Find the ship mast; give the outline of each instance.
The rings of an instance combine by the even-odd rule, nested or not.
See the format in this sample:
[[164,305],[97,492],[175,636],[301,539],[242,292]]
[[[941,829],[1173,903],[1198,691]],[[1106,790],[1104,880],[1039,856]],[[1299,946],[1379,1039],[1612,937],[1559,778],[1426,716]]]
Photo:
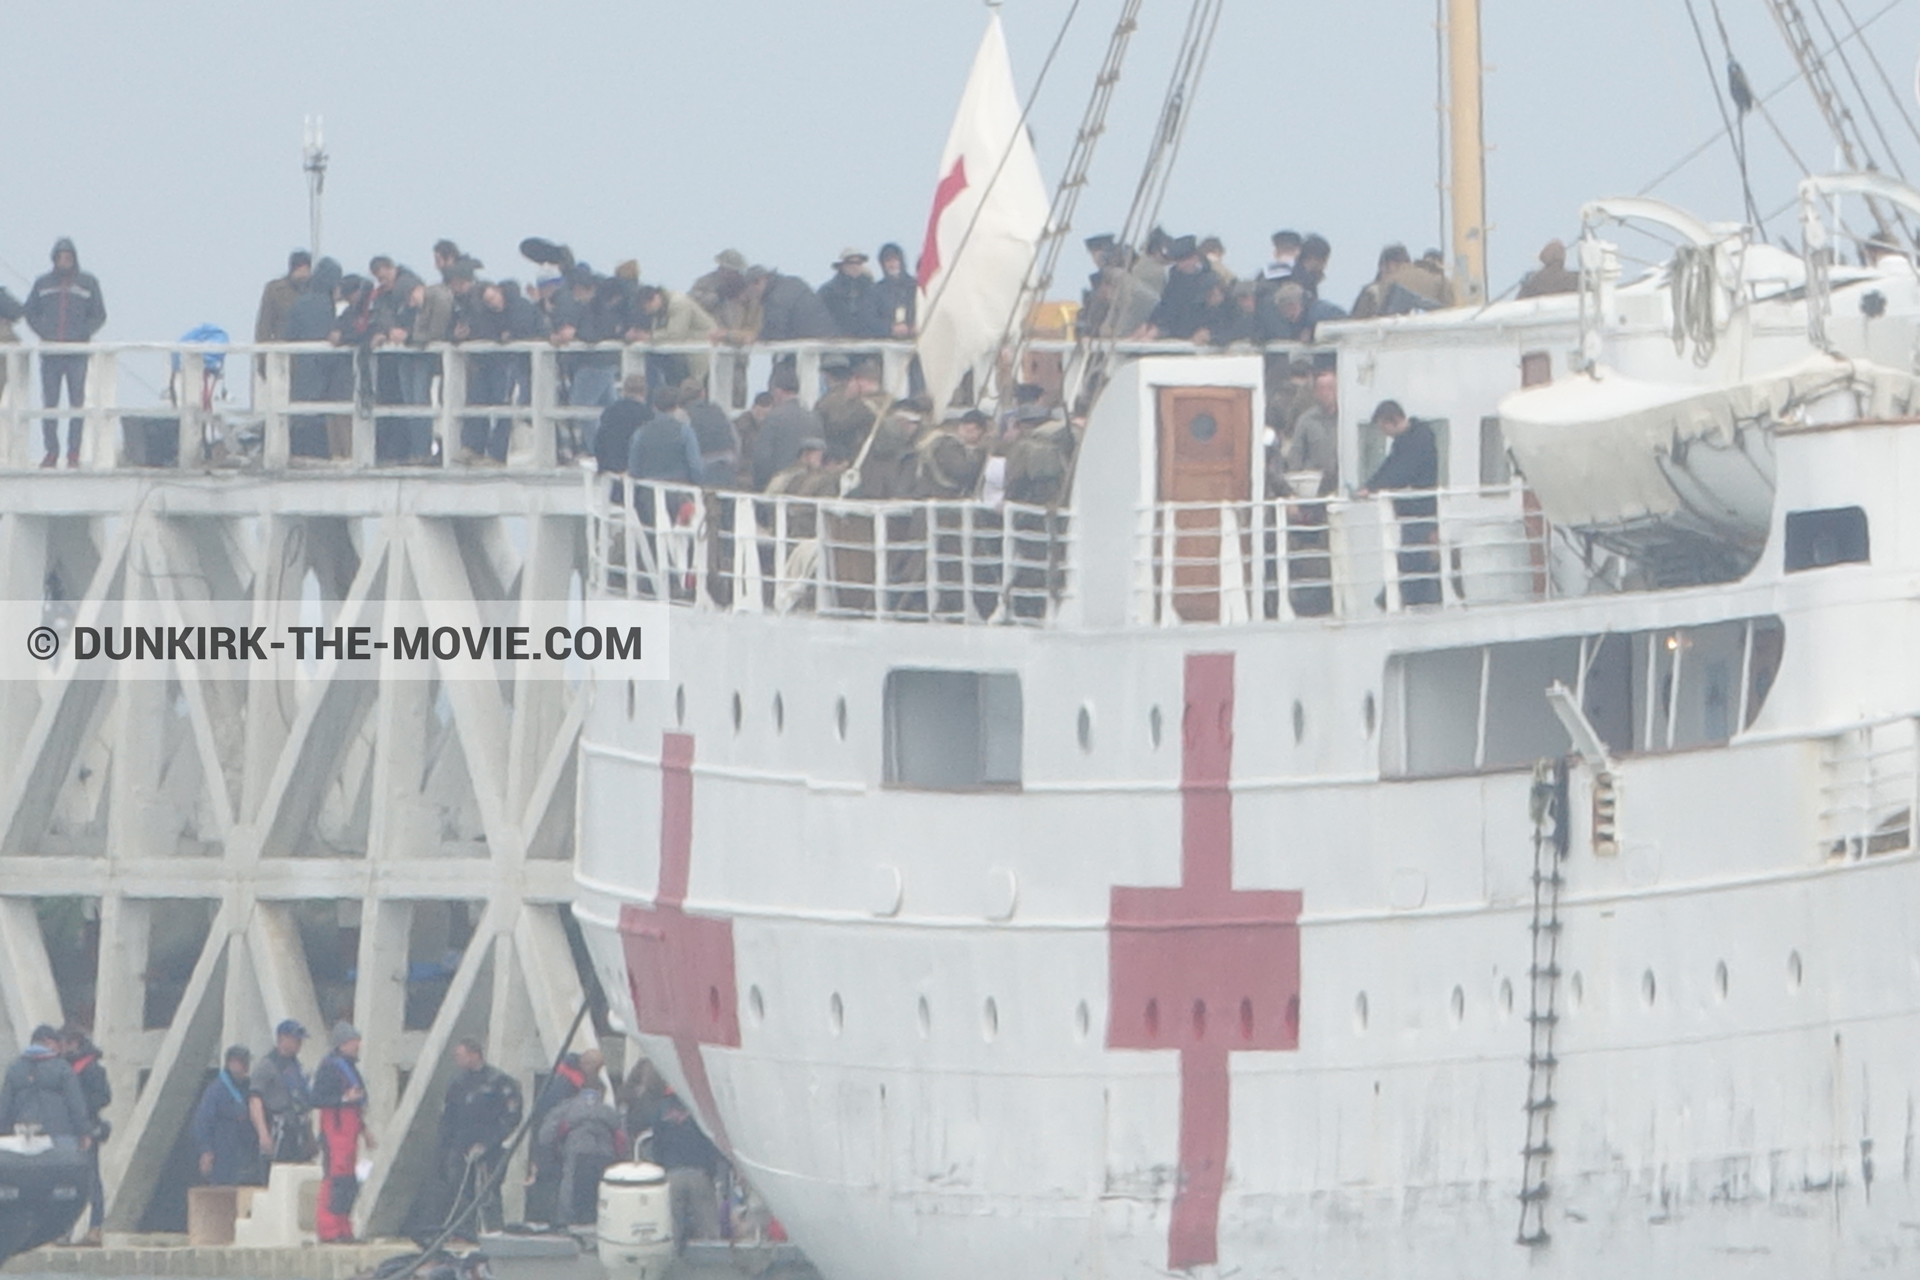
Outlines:
[[1447,0],[1446,33],[1448,88],[1452,262],[1462,304],[1482,304],[1487,298],[1485,181],[1479,0]]

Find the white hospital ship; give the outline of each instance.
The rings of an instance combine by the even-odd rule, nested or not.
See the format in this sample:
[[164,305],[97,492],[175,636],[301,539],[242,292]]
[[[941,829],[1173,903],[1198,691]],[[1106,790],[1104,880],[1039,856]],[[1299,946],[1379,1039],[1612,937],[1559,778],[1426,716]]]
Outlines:
[[[596,492],[592,592],[672,600],[671,678],[597,692],[581,760],[578,912],[617,1015],[828,1277],[1348,1276],[1858,1275],[1914,1256],[1920,875],[1914,845],[1920,535],[1907,478],[1920,454],[1916,273],[1905,256],[1855,268],[1798,258],[1644,203],[1590,209],[1581,294],[1344,327],[1331,334],[1345,406],[1397,397],[1441,437],[1440,605],[1402,605],[1396,517],[1387,499],[1333,498],[1320,540],[1311,506],[1261,497],[1258,356],[1125,357],[1088,423],[1070,496],[1059,509],[708,496],[685,533],[652,532]],[[1675,326],[1675,270],[1620,284],[1600,229],[1611,214],[1664,218],[1711,292],[1704,318]],[[1920,195],[1866,176],[1808,183],[1810,226],[1838,192],[1866,192],[1920,212]],[[1361,477],[1380,451],[1344,414],[1341,471]]]
[[[1645,199],[1588,206],[1578,293],[1323,328],[1340,383],[1340,492],[1321,503],[1266,497],[1261,426],[1270,364],[1259,356],[1120,349],[1057,507],[676,493],[654,508],[691,517],[654,528],[594,486],[589,593],[671,603],[670,678],[597,689],[581,745],[576,911],[615,1015],[830,1280],[1130,1277],[1846,1276],[1911,1270],[1920,1239],[1914,1126],[1920,1079],[1920,662],[1920,527],[1908,473],[1920,474],[1920,282],[1909,254],[1842,252],[1840,205],[1920,216],[1920,194],[1870,173],[1803,183],[1800,253]],[[1391,497],[1349,497],[1387,448],[1365,415],[1388,397],[1431,426],[1441,457],[1432,540]],[[1656,271],[1626,280],[1609,227],[1651,224],[1678,247]]]

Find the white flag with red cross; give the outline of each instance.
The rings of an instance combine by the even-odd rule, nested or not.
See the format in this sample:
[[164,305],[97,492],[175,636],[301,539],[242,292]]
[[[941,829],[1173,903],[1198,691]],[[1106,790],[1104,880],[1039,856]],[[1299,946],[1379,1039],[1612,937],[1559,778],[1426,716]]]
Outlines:
[[1034,257],[1050,209],[1049,198],[1015,90],[1005,39],[998,15],[993,14],[979,48],[944,151],[918,269],[920,291],[918,352],[928,391],[937,410],[944,409],[966,373],[973,370],[976,392],[980,390]]

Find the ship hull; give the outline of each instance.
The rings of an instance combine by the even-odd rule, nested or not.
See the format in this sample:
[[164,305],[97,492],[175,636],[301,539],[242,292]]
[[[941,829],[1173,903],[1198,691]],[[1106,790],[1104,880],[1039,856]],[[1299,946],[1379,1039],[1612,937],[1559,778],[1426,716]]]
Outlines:
[[[672,680],[596,704],[582,760],[581,922],[618,1018],[726,1146],[739,1167],[828,1277],[1143,1276],[1193,1270],[1250,1276],[1851,1275],[1893,1264],[1912,1250],[1914,1045],[1920,1044],[1920,866],[1906,847],[1835,858],[1821,854],[1823,735],[1764,731],[1804,713],[1822,673],[1804,661],[1785,662],[1767,712],[1730,743],[1612,762],[1621,838],[1610,850],[1593,841],[1594,770],[1572,767],[1556,977],[1536,991],[1533,772],[1485,768],[1460,776],[1382,777],[1395,705],[1381,681],[1406,633],[1392,625],[1099,635],[887,629],[883,661],[871,625],[676,614]],[[1231,891],[1299,895],[1293,1043],[1271,1048],[1263,1013],[1235,1027],[1230,1000],[1165,1048],[1128,1039],[1142,1012],[1116,980],[1121,890],[1178,888],[1192,878],[1191,675],[1195,656],[1232,660]],[[915,666],[1019,672],[1025,692],[1025,777],[1020,787],[957,795],[888,785],[880,775],[886,671]],[[649,1022],[650,939],[661,907],[730,932],[728,990],[697,972],[679,1023]],[[1422,623],[1421,645],[1605,632],[1624,612],[1616,599],[1500,609]],[[1852,635],[1905,632],[1911,610],[1859,579],[1785,609],[1788,654],[1823,653],[1838,618]],[[1705,626],[1782,607],[1776,588],[1671,593],[1631,605],[1647,627]],[[1216,1199],[1194,1240],[1195,1125],[1225,1132]],[[1554,1073],[1542,1088],[1530,1015],[1547,1007],[1557,1021]],[[1224,1037],[1218,1100],[1201,1105],[1191,1062]],[[1545,1157],[1528,1165],[1529,1104],[1552,1099]],[[685,782],[685,871],[661,857],[675,843],[677,750]],[[1920,709],[1907,674],[1887,672],[1891,705]],[[1545,1213],[1528,1229],[1520,1196],[1544,1186]],[[1250,998],[1269,995],[1271,965],[1246,977]]]

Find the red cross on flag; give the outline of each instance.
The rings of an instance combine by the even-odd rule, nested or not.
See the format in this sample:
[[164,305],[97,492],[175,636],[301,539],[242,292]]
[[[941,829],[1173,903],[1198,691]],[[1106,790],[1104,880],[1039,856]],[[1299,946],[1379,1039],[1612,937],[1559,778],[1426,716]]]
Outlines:
[[935,409],[944,409],[967,371],[972,370],[979,390],[1031,265],[1051,205],[1015,91],[1004,35],[997,13],[990,16],[940,163],[938,182],[918,268],[920,332],[917,351]]

